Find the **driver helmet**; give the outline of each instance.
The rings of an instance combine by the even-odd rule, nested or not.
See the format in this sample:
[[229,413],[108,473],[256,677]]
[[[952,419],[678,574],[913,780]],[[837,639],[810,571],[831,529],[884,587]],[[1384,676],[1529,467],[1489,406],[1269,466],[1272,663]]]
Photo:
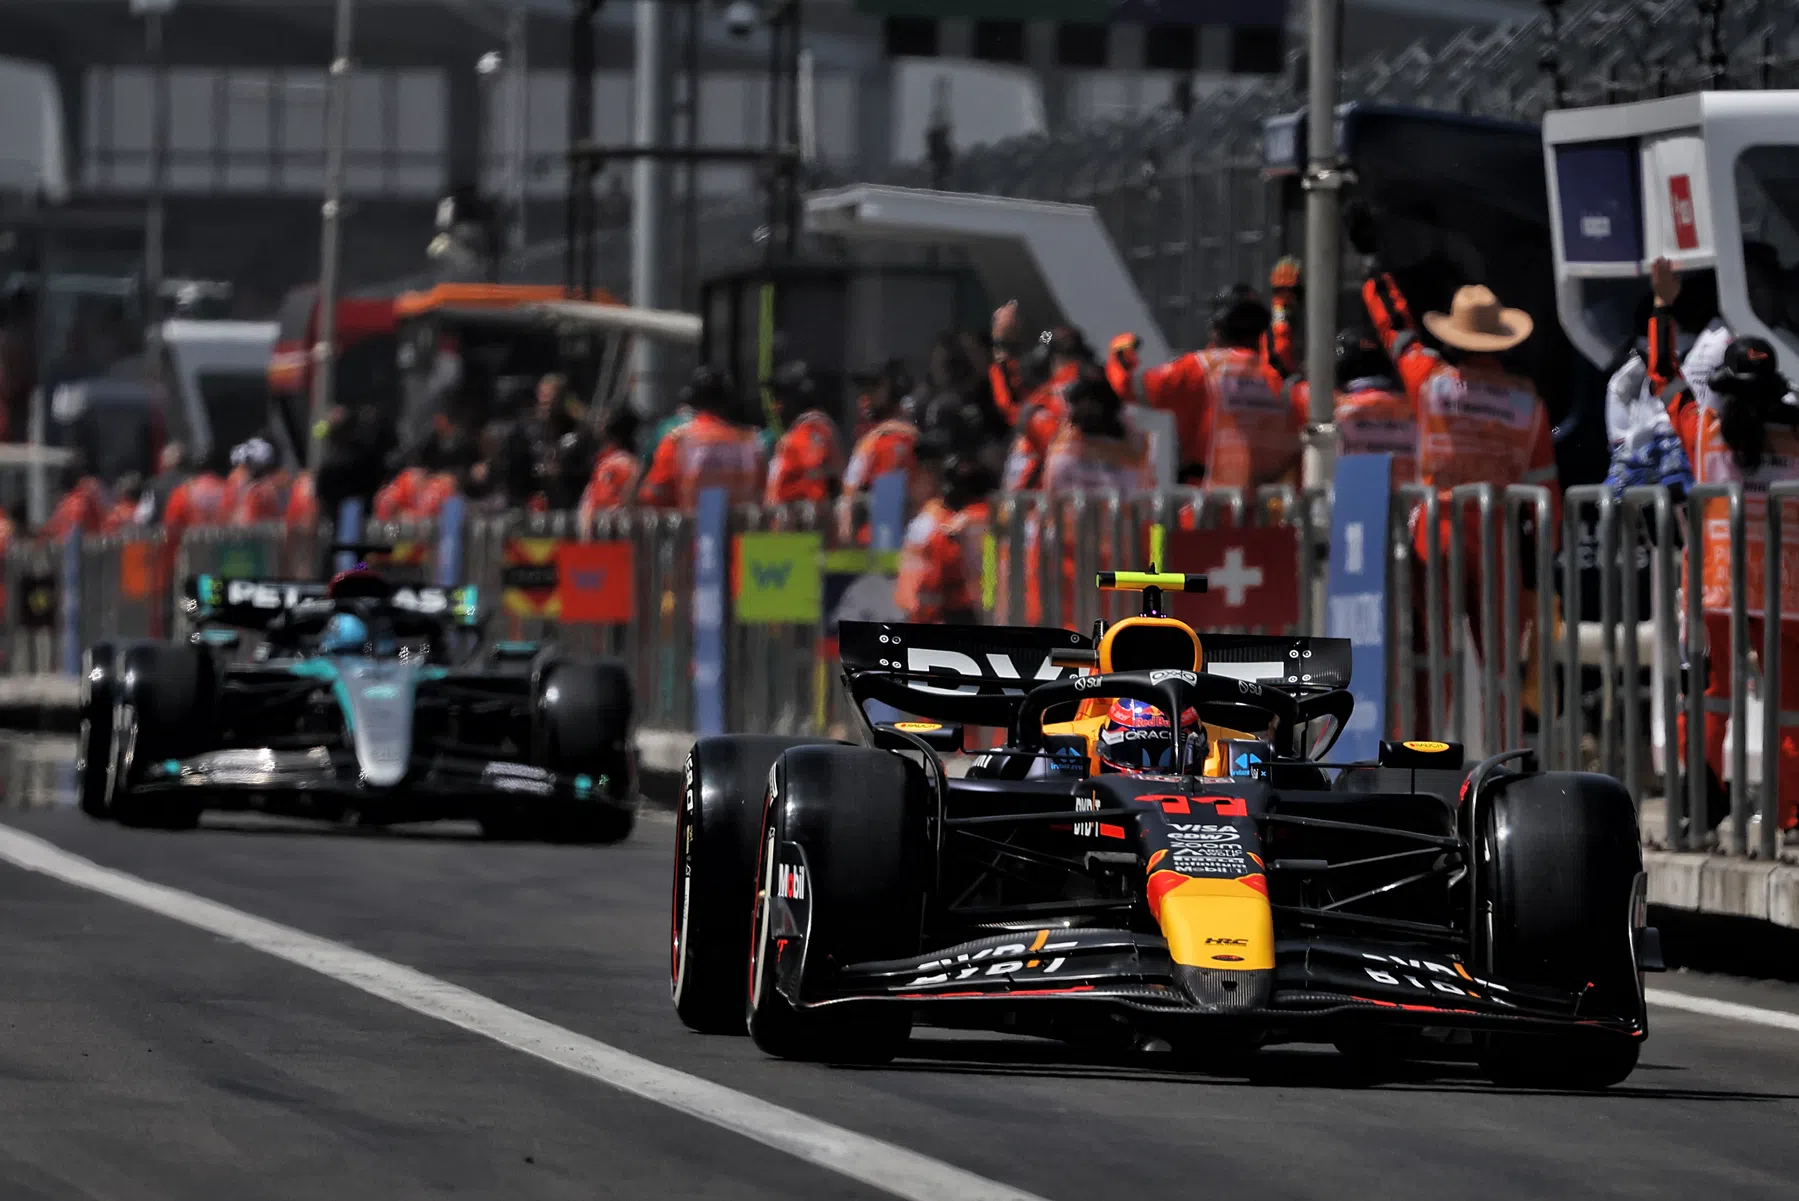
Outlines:
[[[1120,772],[1175,771],[1179,766],[1174,761],[1175,734],[1163,712],[1145,701],[1121,698],[1114,701],[1098,737],[1098,756],[1104,770]],[[1182,728],[1188,731],[1188,764],[1203,763],[1207,752],[1206,732],[1194,708],[1188,708],[1181,715]]]
[[323,632],[320,643],[320,651],[326,654],[361,653],[371,640],[370,632],[366,623],[357,615],[346,613],[337,613],[330,618]]

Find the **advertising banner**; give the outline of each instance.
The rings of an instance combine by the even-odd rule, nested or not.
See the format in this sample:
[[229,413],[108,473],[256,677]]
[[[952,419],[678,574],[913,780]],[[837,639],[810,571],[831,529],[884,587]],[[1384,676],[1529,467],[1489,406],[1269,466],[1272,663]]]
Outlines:
[[504,543],[502,555],[502,611],[516,618],[553,618],[558,616],[558,577],[556,559],[558,540],[551,538],[511,538]]
[[728,495],[724,489],[711,488],[699,493],[695,517],[695,586],[693,610],[693,673],[694,731],[701,736],[725,733],[724,686],[727,552],[729,508]]
[[635,606],[634,547],[629,541],[579,542],[563,541],[556,547],[555,560],[560,618],[566,624],[615,625],[627,624],[633,619]]
[[[1356,707],[1330,758],[1338,763],[1371,760],[1377,757],[1383,732],[1386,693],[1385,646],[1387,639],[1387,543],[1391,497],[1391,457],[1387,455],[1348,455],[1337,459],[1327,589],[1327,636],[1350,639],[1352,650],[1351,688]],[[1406,737],[1429,733],[1406,730]]]
[[743,533],[735,541],[735,620],[741,624],[818,623],[823,617],[822,535],[816,532]]

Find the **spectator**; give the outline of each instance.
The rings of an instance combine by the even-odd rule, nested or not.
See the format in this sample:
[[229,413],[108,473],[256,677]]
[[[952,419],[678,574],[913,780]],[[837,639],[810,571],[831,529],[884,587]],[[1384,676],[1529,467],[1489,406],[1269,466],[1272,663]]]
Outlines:
[[[1767,564],[1767,490],[1773,483],[1799,480],[1799,407],[1792,403],[1773,346],[1759,337],[1736,338],[1709,382],[1709,407],[1676,378],[1667,411],[1684,444],[1698,484],[1737,483],[1745,487],[1744,577],[1750,592],[1745,598],[1750,646],[1762,645],[1764,623],[1770,616],[1780,621],[1781,667],[1777,702],[1763,694],[1763,704],[1777,703],[1783,716],[1777,767],[1781,804],[1778,820],[1781,830],[1799,829],[1799,735],[1785,715],[1799,707],[1799,649],[1799,616],[1783,606],[1780,614],[1766,614],[1762,585]],[[1707,771],[1707,829],[1719,825],[1731,807],[1722,785],[1723,755],[1733,671],[1730,643],[1732,573],[1731,548],[1711,542],[1728,523],[1728,502],[1720,497],[1705,502],[1703,562],[1703,618],[1707,647],[1704,730]],[[1669,310],[1679,282],[1664,260],[1653,265],[1659,333],[1668,342]],[[1781,514],[1788,523],[1799,523],[1799,507],[1784,501]],[[1681,746],[1686,744],[1686,714],[1679,715]]]
[[308,471],[300,471],[296,475],[291,486],[283,519],[290,534],[314,530],[319,523],[319,508],[313,474]]
[[184,444],[178,441],[172,441],[164,445],[158,457],[158,473],[143,490],[136,519],[137,524],[147,526],[161,524],[170,496],[189,474],[185,460],[186,452]]
[[1095,371],[1078,377],[1067,389],[1069,416],[1046,454],[1042,480],[1043,490],[1050,493],[1109,491],[1125,493],[1154,486],[1142,438],[1134,436],[1122,422],[1122,401],[1108,382]]
[[[646,464],[653,461],[663,439],[675,430],[684,426],[693,419],[695,412],[692,406],[684,402],[679,402],[673,411],[657,423],[646,442],[640,449],[641,457]],[[686,388],[681,394],[686,396]]]
[[1127,404],[1136,402],[1137,396],[1136,376],[1140,366],[1141,337],[1134,333],[1126,332],[1115,335],[1108,347],[1108,354],[1105,366],[1105,374],[1108,382],[1121,401]]
[[937,430],[948,432],[953,444],[980,462],[996,480],[1002,474],[1011,436],[1010,425],[993,400],[989,381],[977,366],[978,360],[963,337],[944,340],[944,359],[937,377],[943,381],[939,391],[927,401],[918,420],[921,436]]
[[639,488],[639,502],[647,505],[692,511],[703,488],[724,488],[731,504],[755,503],[761,498],[764,473],[763,453],[756,431],[729,421],[724,415],[732,409],[732,394],[723,376],[707,367],[697,369],[682,395],[682,402],[693,410],[693,419],[664,436]]
[[372,512],[375,519],[382,522],[391,522],[409,519],[418,494],[423,490],[430,474],[423,463],[422,448],[412,454],[407,465],[377,491],[372,501]]
[[988,375],[993,400],[1009,424],[1015,424],[1019,407],[1027,393],[1022,380],[1021,365],[1016,355],[1019,333],[1018,302],[1012,299],[994,312],[990,330],[990,355]]
[[188,528],[223,524],[227,517],[226,454],[216,446],[208,460],[171,491],[166,507],[163,522],[171,552],[177,547]]
[[[1455,292],[1450,311],[1427,313],[1423,323],[1444,349],[1430,350],[1419,341],[1406,300],[1391,275],[1375,270],[1363,286],[1364,301],[1387,354],[1396,367],[1420,426],[1419,480],[1439,492],[1446,512],[1435,531],[1420,521],[1416,527],[1418,563],[1429,561],[1429,540],[1435,535],[1447,546],[1452,525],[1451,490],[1465,484],[1488,483],[1497,490],[1513,484],[1541,484],[1549,489],[1552,505],[1551,529],[1537,534],[1553,540],[1560,524],[1560,495],[1548,417],[1531,380],[1510,373],[1499,356],[1523,343],[1533,333],[1534,320],[1521,310],[1505,308],[1488,288],[1472,284]],[[1462,595],[1476,651],[1498,651],[1480,646],[1479,598],[1484,594],[1481,557],[1470,555],[1465,560]],[[1521,613],[1535,612],[1533,560],[1528,552],[1515,568],[1501,562],[1500,570],[1516,569],[1525,577]],[[1421,729],[1434,702],[1428,683],[1420,677],[1415,718]],[[1365,225],[1351,221],[1351,241],[1360,252],[1373,258],[1372,236]],[[1480,544],[1479,513],[1469,509],[1463,531],[1468,546]],[[1415,610],[1424,612],[1428,571],[1413,575]],[[1413,647],[1422,659],[1428,627],[1416,622]],[[1531,647],[1533,621],[1522,622],[1519,646]],[[1455,645],[1446,629],[1444,646]]]
[[917,441],[914,499],[921,504],[906,530],[895,597],[905,621],[923,623],[970,623],[978,621],[981,613],[983,540],[991,520],[987,498],[994,481],[978,461],[957,453],[946,436],[935,434]]
[[[1620,496],[1629,486],[1662,485],[1672,488],[1678,498],[1692,484],[1692,466],[1667,411],[1665,399],[1658,395],[1649,378],[1648,334],[1654,314],[1654,295],[1645,295],[1633,322],[1633,337],[1621,350],[1607,384],[1605,418],[1609,457],[1607,482]],[[1709,349],[1693,362],[1699,364],[1716,358]],[[1668,269],[1663,259],[1652,268],[1652,275]]]
[[1031,400],[1018,412],[1012,446],[1004,469],[1004,487],[1010,492],[1036,489],[1041,486],[1043,469],[1050,447],[1064,426],[1068,415],[1067,392],[1084,372],[1095,368],[1093,356],[1082,335],[1071,327],[1063,326],[1047,333],[1043,344],[1048,351],[1049,378],[1031,394]]
[[[1418,482],[1418,427],[1415,408],[1402,387],[1376,333],[1361,325],[1352,325],[1339,332],[1335,344],[1335,386],[1334,419],[1339,435],[1339,454],[1387,454],[1392,456],[1391,478],[1395,485]],[[1305,413],[1309,407],[1309,385],[1301,378],[1290,382],[1296,408]]]
[[636,495],[642,466],[636,452],[636,433],[641,424],[638,414],[628,403],[622,403],[605,417],[601,425],[601,447],[590,478],[579,500],[579,523],[584,537],[591,529],[594,516],[598,511],[629,504]]
[[1295,327],[1303,312],[1304,295],[1302,263],[1295,256],[1285,256],[1277,262],[1270,275],[1270,284],[1272,299],[1270,329],[1263,339],[1263,359],[1278,376],[1288,377],[1303,370],[1302,353]]
[[77,448],[63,471],[64,494],[39,532],[42,538],[59,541],[73,535],[99,532],[109,507],[102,484],[91,472],[86,454]]
[[[1045,454],[1040,486],[1050,496],[1113,492],[1125,495],[1154,486],[1145,441],[1124,426],[1121,399],[1096,368],[1078,377],[1066,390],[1070,413]],[[1024,622],[1041,625],[1045,617],[1039,583],[1042,578],[1041,518],[1033,507],[1024,519]],[[1064,540],[1060,596],[1067,598],[1077,595],[1073,541]],[[1009,557],[1002,552],[1005,570],[1011,571]]]
[[770,506],[792,503],[823,504],[838,493],[844,472],[844,462],[836,425],[827,414],[814,406],[815,386],[804,363],[793,362],[778,370],[770,387],[787,427],[774,447],[763,502]]
[[891,359],[884,365],[873,386],[864,396],[864,418],[871,426],[857,441],[844,473],[843,496],[850,501],[865,494],[881,476],[895,471],[911,473],[919,432],[915,423],[904,416],[902,403],[911,388],[911,378],[900,359]]
[[476,454],[465,471],[462,489],[467,498],[487,508],[504,507],[503,460],[509,429],[504,422],[490,421],[483,427],[477,441]]
[[126,472],[116,481],[112,490],[113,501],[102,520],[100,532],[106,534],[121,533],[138,526],[138,514],[145,489],[141,474],[134,472]]
[[241,480],[231,488],[229,524],[243,526],[282,520],[286,514],[290,482],[287,472],[281,468],[273,445],[263,438],[257,437],[248,440],[233,451],[233,460],[237,471],[242,473]]
[[1241,285],[1215,298],[1211,318],[1213,346],[1178,357],[1143,374],[1145,403],[1174,415],[1182,482],[1204,481],[1208,486],[1249,489],[1290,480],[1300,459],[1300,434],[1306,419],[1285,396],[1284,381],[1261,358],[1260,345],[1270,323],[1270,311],[1248,286]]
[[967,424],[967,419],[979,414],[980,440],[998,440],[1002,454],[1010,432],[1010,421],[995,401],[990,379],[981,366],[991,355],[983,339],[973,334],[965,332],[941,334],[932,350],[924,405],[916,419],[921,431],[939,426]]
[[576,508],[581,494],[592,475],[597,457],[597,443],[583,420],[578,427],[561,434],[551,451],[547,461],[540,464],[539,495],[547,508],[554,511],[564,511]]

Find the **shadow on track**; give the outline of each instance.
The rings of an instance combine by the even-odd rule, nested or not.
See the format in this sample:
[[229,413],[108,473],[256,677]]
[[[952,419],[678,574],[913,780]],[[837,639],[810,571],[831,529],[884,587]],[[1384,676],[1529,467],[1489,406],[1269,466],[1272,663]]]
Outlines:
[[[1799,1100],[1799,1092],[1756,1092],[1629,1083],[1597,1092],[1503,1088],[1491,1084],[1472,1063],[1410,1061],[1370,1066],[1322,1046],[1283,1046],[1242,1055],[1230,1063],[1204,1064],[1166,1053],[1109,1052],[1032,1039],[915,1037],[897,1062],[879,1071],[978,1076],[985,1075],[1080,1080],[1197,1084],[1216,1086],[1363,1090],[1376,1087],[1428,1093],[1565,1096],[1586,1095],[1620,1099],[1731,1102],[1779,1102]],[[1687,1071],[1677,1065],[1642,1063],[1638,1074]]]

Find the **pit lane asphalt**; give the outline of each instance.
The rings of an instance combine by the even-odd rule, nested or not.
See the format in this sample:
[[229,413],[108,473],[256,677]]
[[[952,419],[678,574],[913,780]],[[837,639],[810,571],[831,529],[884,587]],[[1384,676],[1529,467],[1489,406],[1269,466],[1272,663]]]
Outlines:
[[[667,1000],[667,903],[672,822],[653,812],[628,843],[607,849],[490,844],[450,832],[380,835],[245,822],[183,834],[142,833],[89,822],[64,802],[0,813],[0,820],[94,860],[399,962],[647,1058],[1054,1199],[1215,1195],[1322,1198],[1767,1197],[1799,1197],[1799,1035],[1657,1009],[1642,1066],[1625,1086],[1601,1096],[1500,1091],[1453,1065],[1432,1078],[1367,1087],[1327,1050],[1269,1051],[1250,1078],[1217,1078],[1098,1058],[1032,1040],[919,1032],[907,1057],[887,1070],[840,1070],[770,1061],[745,1040],[692,1035],[678,1025]],[[72,886],[0,864],[0,1198],[312,1198],[871,1197],[881,1193],[230,942]],[[1685,975],[1667,983],[1700,995],[1741,996],[1732,983]],[[1799,1011],[1799,989],[1760,985],[1754,1003]]]

